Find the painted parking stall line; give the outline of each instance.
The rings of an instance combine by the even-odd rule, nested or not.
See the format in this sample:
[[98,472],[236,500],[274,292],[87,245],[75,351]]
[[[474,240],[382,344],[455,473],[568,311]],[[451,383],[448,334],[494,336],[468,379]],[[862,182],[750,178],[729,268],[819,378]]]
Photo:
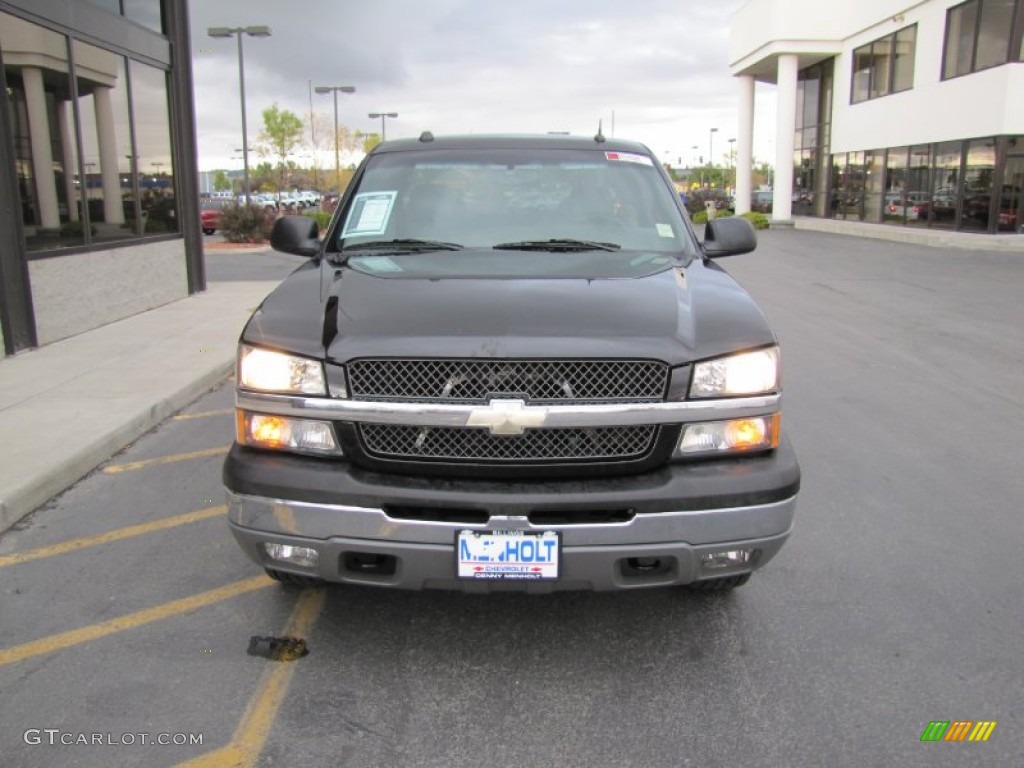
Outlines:
[[20,553],[0,556],[0,568],[19,564],[76,551],[104,544],[139,536],[156,531],[165,530],[195,522],[222,516],[226,513],[226,505],[219,505],[179,515],[117,529],[93,536],[80,538]]
[[223,455],[228,453],[230,445],[154,458],[107,466],[102,469],[103,474],[115,474],[185,461]]

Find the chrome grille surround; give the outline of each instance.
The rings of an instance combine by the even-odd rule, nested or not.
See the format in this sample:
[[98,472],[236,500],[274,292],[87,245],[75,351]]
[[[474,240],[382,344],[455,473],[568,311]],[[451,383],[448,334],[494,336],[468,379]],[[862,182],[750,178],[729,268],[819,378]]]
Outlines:
[[484,403],[495,397],[518,397],[529,403],[588,404],[610,402],[661,402],[666,395],[670,368],[665,363],[651,360],[516,360],[476,359],[362,359],[346,364],[350,397],[357,400],[395,400],[407,402]]
[[362,423],[358,425],[359,434],[368,454],[380,458],[395,460],[444,460],[460,462],[472,461],[514,463],[599,461],[603,460],[622,461],[644,458],[652,449],[661,429],[655,425],[613,427],[528,429],[521,435],[493,435],[485,429],[416,426]]

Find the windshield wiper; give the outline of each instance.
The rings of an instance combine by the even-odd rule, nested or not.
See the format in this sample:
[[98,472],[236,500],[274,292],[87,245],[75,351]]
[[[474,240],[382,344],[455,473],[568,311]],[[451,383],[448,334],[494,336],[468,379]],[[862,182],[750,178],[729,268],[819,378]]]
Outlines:
[[547,251],[554,252],[587,251],[591,250],[614,251],[620,250],[621,246],[615,243],[569,239],[551,239],[547,240],[541,240],[510,242],[493,245],[492,249],[501,250]]
[[349,252],[365,250],[379,250],[388,249],[412,252],[421,251],[453,251],[462,250],[463,246],[456,243],[418,239],[394,239],[388,240],[372,241],[349,245],[342,248],[343,252]]

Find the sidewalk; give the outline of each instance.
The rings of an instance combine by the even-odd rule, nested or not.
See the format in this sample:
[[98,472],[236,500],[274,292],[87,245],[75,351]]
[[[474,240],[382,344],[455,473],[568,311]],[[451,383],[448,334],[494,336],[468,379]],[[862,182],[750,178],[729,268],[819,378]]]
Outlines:
[[223,379],[233,368],[238,336],[249,315],[278,283],[261,281],[211,282],[205,292],[28,352],[0,360],[0,450],[0,531],[4,530],[94,469],[102,462]]

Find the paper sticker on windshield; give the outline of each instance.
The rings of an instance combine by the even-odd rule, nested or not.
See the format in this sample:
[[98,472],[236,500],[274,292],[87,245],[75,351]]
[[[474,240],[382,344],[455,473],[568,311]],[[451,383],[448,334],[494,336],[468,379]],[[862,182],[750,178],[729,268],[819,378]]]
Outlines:
[[672,227],[670,224],[662,223],[657,223],[656,226],[657,231],[660,237],[665,238],[670,238],[674,237],[674,232]]
[[654,166],[651,158],[644,155],[634,153],[614,152],[605,152],[606,159],[610,161],[630,162]]
[[343,231],[343,237],[369,235],[380,235],[385,232],[393,207],[397,192],[392,191],[357,194],[352,204]]

